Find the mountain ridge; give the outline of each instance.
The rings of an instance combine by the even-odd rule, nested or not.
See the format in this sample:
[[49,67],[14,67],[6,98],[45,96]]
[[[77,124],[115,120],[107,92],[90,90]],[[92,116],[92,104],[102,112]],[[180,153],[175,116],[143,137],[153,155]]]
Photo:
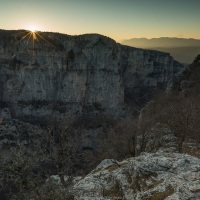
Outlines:
[[188,64],[192,62],[194,57],[200,52],[200,40],[191,38],[186,38],[166,37],[162,37],[160,38],[153,38],[149,39],[145,38],[134,38],[126,40],[121,41],[121,44],[132,46],[138,48],[150,49],[155,50],[161,51],[169,53],[177,60],[182,63],[186,63]]
[[[167,42],[168,47],[176,47],[195,46],[199,46],[200,44],[200,39],[188,38],[169,37],[168,37],[162,37],[158,38],[149,38],[151,39],[145,38],[134,38],[123,40],[120,42],[123,44],[130,44],[132,42],[136,42],[136,41],[140,42],[144,41],[149,43],[146,44],[142,44],[145,46],[154,47],[163,47],[163,44],[160,44],[160,42]],[[173,42],[177,42],[178,43],[175,43]],[[158,42],[158,44],[155,43]],[[187,44],[184,43],[187,42]],[[165,47],[167,47],[166,45]]]

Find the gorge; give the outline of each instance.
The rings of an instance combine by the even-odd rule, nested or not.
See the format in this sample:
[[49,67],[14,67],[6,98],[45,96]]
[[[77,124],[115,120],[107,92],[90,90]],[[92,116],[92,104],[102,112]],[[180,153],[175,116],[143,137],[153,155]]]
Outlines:
[[168,81],[177,73],[183,69],[183,65],[175,61],[169,54],[156,51],[144,50],[121,45],[107,37],[96,34],[89,34],[77,36],[71,36],[57,33],[43,32],[30,33],[27,31],[10,31],[0,30],[0,101],[7,104],[14,118],[20,118],[25,120],[40,119],[51,115],[58,119],[78,113],[93,112],[103,112],[109,114],[119,115],[123,113],[125,102],[133,102],[136,106],[145,104],[155,92],[162,91],[166,88]]

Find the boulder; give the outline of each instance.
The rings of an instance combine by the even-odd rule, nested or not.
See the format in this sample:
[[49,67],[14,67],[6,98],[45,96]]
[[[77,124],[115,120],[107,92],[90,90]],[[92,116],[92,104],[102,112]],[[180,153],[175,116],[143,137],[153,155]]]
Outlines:
[[[127,159],[117,164],[113,163],[105,167],[98,168],[80,180],[71,187],[71,192],[75,199],[103,199],[107,200],[118,199],[136,200],[153,199],[164,199],[168,200],[177,199],[200,199],[200,159],[185,154],[173,153],[168,153],[161,150],[155,153],[144,153],[137,157]],[[102,162],[108,163],[108,160]]]

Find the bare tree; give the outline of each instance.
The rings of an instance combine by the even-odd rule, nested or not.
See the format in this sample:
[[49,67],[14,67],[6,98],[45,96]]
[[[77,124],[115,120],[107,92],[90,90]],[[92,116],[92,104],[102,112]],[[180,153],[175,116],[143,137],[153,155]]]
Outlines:
[[104,130],[104,136],[101,142],[102,150],[101,148],[101,153],[105,159],[108,157],[113,159],[117,159],[121,160],[131,156],[135,156],[136,138],[136,123],[134,120],[126,121],[122,120],[116,122],[113,127],[108,128]]
[[[74,121],[74,117],[73,119],[65,120],[61,123],[58,130],[53,126],[46,131],[44,131],[39,140],[33,140],[29,147],[22,142],[19,141],[18,145],[7,149],[1,146],[0,156],[1,160],[0,167],[0,179],[1,191],[0,195],[4,195],[7,199],[29,199],[31,196],[35,198],[39,198],[42,194],[41,186],[45,184],[45,180],[49,177],[54,174],[58,174],[61,182],[63,186],[67,188],[74,174],[74,168],[78,171],[78,167],[82,161],[81,154],[78,144],[78,137],[76,137],[76,132],[73,130],[72,125]],[[65,174],[69,178],[65,179]],[[20,136],[20,130],[18,130],[18,131]]]
[[178,143],[178,148],[179,152],[182,152],[183,148],[183,143],[189,138],[193,138],[196,134],[198,131],[197,127],[199,123],[199,118],[200,116],[198,111],[199,109],[197,105],[194,101],[192,103],[191,99],[185,99],[180,102],[175,103],[177,104],[172,104],[169,111],[168,116],[167,123],[169,126],[173,131],[175,135],[179,138]]

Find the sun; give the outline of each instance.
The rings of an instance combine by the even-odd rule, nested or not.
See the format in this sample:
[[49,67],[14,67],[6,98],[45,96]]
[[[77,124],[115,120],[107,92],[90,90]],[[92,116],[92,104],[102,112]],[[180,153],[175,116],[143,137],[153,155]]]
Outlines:
[[29,29],[32,33],[36,32],[36,28],[37,29],[35,26],[31,26]]
[[26,45],[28,45],[30,41],[32,42],[33,56],[35,52],[35,46],[40,45],[40,43],[42,40],[53,47],[56,48],[49,40],[48,42],[48,38],[45,35],[47,34],[42,34],[42,33],[38,27],[39,26],[27,26],[24,32],[26,34],[22,35],[22,36],[20,40],[16,43],[16,45],[20,43],[23,40],[27,40]]

